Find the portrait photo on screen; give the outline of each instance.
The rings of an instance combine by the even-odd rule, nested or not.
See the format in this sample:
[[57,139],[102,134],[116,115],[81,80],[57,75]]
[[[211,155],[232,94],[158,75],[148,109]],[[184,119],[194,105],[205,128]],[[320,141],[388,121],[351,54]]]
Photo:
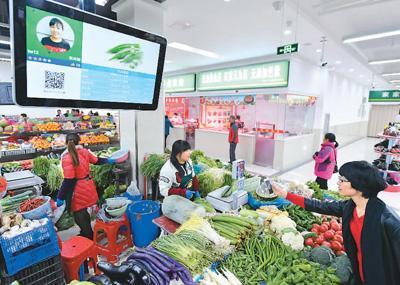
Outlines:
[[65,52],[70,50],[73,45],[74,41],[74,33],[72,29],[68,23],[57,17],[47,16],[38,22],[37,27],[37,34],[38,38],[43,46],[47,49],[52,52],[60,53]]

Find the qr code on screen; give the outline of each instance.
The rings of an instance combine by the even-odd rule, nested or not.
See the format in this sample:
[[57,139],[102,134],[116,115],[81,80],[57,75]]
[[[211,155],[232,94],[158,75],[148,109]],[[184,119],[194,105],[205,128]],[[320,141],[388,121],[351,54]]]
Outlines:
[[45,88],[52,89],[64,89],[65,72],[57,72],[45,71]]

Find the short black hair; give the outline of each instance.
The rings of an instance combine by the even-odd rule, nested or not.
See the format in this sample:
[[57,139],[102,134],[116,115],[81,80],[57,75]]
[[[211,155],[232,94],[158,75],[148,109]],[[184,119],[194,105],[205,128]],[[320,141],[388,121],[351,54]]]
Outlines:
[[27,118],[27,114],[25,113],[21,113],[21,117],[26,118]]
[[52,18],[49,23],[49,26],[53,26],[59,24],[57,25],[61,25],[63,31],[64,29],[64,27],[62,21],[57,18]]
[[372,198],[377,196],[379,192],[385,190],[387,185],[379,170],[374,166],[366,161],[353,161],[344,164],[339,170],[339,174],[349,180],[353,188],[361,192],[364,198]]

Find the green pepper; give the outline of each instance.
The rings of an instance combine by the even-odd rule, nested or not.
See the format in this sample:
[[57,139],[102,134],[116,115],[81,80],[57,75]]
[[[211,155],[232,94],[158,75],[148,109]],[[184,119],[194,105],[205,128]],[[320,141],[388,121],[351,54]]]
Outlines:
[[309,272],[312,271],[312,267],[311,264],[300,264],[295,266],[297,267],[301,270],[305,272]]
[[328,276],[332,282],[336,283],[337,284],[341,284],[341,281],[339,277],[334,274],[329,274]]
[[295,278],[296,283],[299,282],[305,281],[307,277],[305,273],[304,275],[304,273],[300,271],[301,272],[297,272],[294,276],[294,280]]

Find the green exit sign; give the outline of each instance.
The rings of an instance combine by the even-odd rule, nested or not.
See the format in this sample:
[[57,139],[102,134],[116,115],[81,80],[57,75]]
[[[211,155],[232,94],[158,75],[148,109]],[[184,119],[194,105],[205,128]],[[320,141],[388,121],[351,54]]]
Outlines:
[[293,43],[295,44],[292,44],[281,46],[277,48],[277,55],[287,54],[292,53],[298,52],[298,43]]

